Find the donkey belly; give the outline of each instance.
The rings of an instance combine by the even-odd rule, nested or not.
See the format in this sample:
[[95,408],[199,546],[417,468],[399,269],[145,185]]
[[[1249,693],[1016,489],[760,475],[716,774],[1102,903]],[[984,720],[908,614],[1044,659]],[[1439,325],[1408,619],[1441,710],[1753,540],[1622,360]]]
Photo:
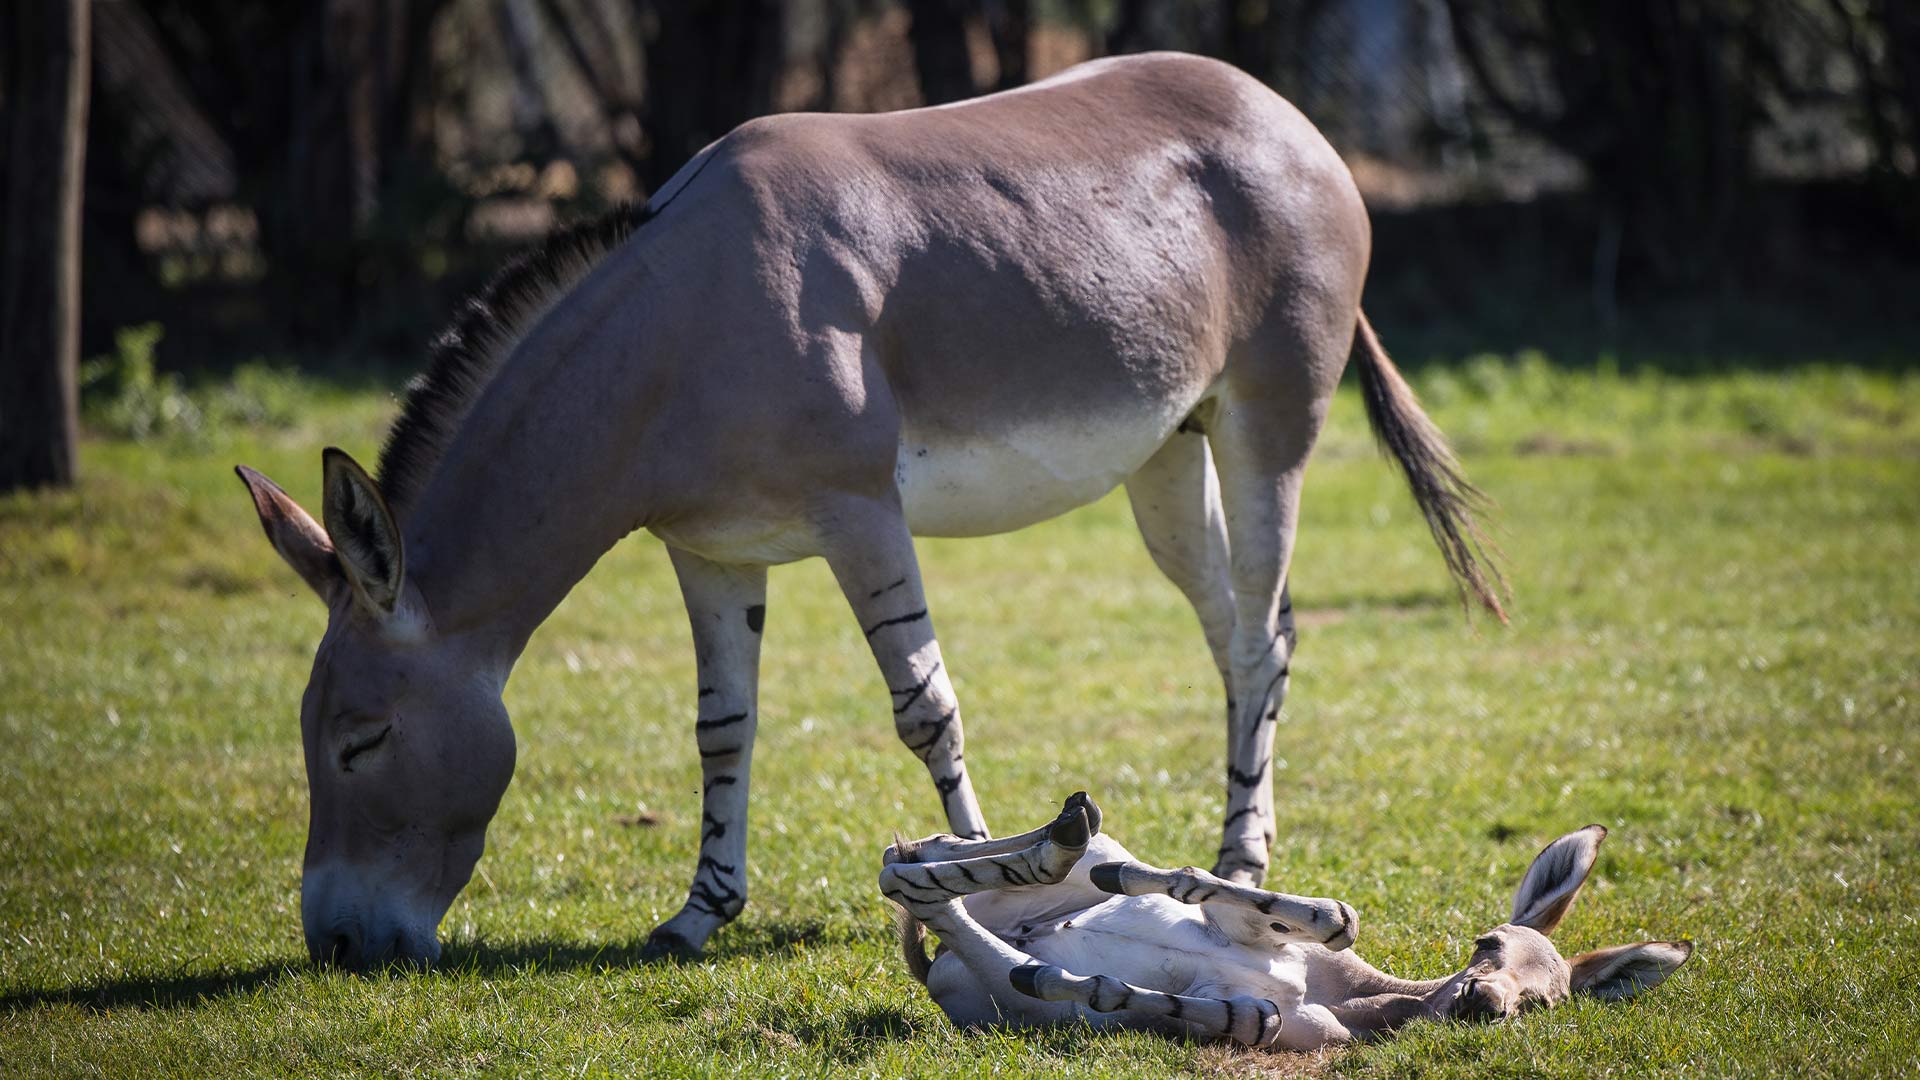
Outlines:
[[894,474],[911,532],[920,536],[959,537],[999,534],[1034,524],[1098,500],[1128,478],[1161,446],[1192,407],[1190,402],[1138,402],[1114,409],[1019,423],[996,430],[956,433],[904,420]]

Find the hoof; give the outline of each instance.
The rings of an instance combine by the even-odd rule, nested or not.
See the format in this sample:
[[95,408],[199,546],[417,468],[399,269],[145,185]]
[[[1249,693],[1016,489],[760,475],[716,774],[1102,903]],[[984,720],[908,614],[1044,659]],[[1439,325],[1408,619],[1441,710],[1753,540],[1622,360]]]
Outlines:
[[1013,968],[1009,973],[1009,980],[1016,991],[1029,997],[1037,998],[1041,997],[1038,987],[1038,977],[1048,966],[1036,962],[1026,964]]
[[1084,808],[1069,806],[1049,829],[1049,840],[1057,846],[1070,849],[1084,848],[1089,842],[1091,835],[1090,824]]
[[672,961],[676,962],[698,960],[702,954],[702,950],[677,932],[663,928],[654,929],[640,951],[640,959],[644,962]]
[[1085,811],[1088,824],[1091,833],[1096,835],[1100,832],[1102,821],[1102,812],[1093,799],[1084,791],[1079,791],[1070,796],[1066,802],[1065,808],[1070,809],[1078,807]]
[[1105,862],[1092,867],[1089,872],[1089,877],[1092,884],[1101,891],[1113,894],[1123,894],[1121,879],[1121,871],[1124,864],[1120,862]]

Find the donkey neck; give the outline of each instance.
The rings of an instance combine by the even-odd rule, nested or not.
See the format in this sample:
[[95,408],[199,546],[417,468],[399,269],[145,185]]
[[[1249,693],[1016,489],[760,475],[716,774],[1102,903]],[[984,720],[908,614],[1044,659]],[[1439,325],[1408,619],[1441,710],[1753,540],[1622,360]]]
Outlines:
[[645,265],[630,248],[614,254],[534,323],[477,399],[402,523],[408,550],[410,580],[418,584],[439,633],[473,637],[483,653],[510,667],[534,631],[614,542],[648,523],[652,459],[647,443],[658,401],[658,350],[647,345],[661,336]]
[[1310,982],[1310,993],[1317,999],[1330,1003],[1353,1001],[1383,995],[1430,999],[1458,978],[1458,973],[1427,980],[1410,980],[1397,977],[1380,970],[1349,950],[1339,952],[1317,949]]

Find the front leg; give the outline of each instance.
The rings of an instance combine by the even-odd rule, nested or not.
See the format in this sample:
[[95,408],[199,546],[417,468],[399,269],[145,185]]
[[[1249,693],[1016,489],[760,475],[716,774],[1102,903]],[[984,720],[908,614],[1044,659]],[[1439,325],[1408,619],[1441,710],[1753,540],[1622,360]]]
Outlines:
[[1136,861],[1102,863],[1090,868],[1089,877],[1094,886],[1105,892],[1120,895],[1164,895],[1183,903],[1203,906],[1208,920],[1230,939],[1246,946],[1271,947],[1292,942],[1320,944],[1336,952],[1350,947],[1355,938],[1358,917],[1345,902],[1278,893],[1235,882],[1192,866],[1174,870],[1159,869]]
[[1279,1007],[1272,1000],[1246,995],[1222,996],[1171,994],[1144,988],[1105,975],[1081,976],[1054,965],[1034,963],[1013,970],[1009,982],[1021,993],[1040,1000],[1074,1002],[1095,1013],[1117,1014],[1122,1026],[1159,1028],[1206,1038],[1227,1038],[1252,1047],[1268,1047],[1281,1037],[1283,1023]]
[[898,507],[860,499],[841,509],[834,542],[827,555],[831,569],[856,616],[891,693],[893,718],[898,737],[926,766],[940,798],[951,832],[964,839],[982,839],[990,835],[964,765],[964,738],[959,703],[950,683],[934,632],[909,528]]
[[757,725],[757,687],[760,649],[765,612],[766,574],[765,567],[722,565],[670,546],[669,550],[692,626],[698,674],[697,718],[693,726],[702,770],[702,819],[698,862],[687,901],[678,913],[651,933],[644,955],[697,954],[714,931],[739,915],[747,896],[746,837],[750,762]]

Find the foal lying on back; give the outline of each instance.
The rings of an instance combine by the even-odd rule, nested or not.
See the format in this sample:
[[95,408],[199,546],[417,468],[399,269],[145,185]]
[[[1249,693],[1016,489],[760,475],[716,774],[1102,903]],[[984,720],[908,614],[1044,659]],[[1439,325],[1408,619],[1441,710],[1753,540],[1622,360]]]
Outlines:
[[[1014,837],[976,841],[941,835],[889,847],[879,881],[882,893],[906,909],[903,930],[907,963],[950,1019],[960,1026],[1053,1024],[1073,1020],[1303,1050],[1384,1033],[1417,1018],[1501,1019],[1584,992],[1603,998],[1623,998],[1661,982],[1691,956],[1692,943],[1652,941],[1601,949],[1564,960],[1550,939],[1593,866],[1606,829],[1594,824],[1555,840],[1536,857],[1516,892],[1511,920],[1479,936],[1467,967],[1446,978],[1412,982],[1384,974],[1347,950],[1354,940],[1355,912],[1339,901],[1285,895],[1233,883],[1198,869],[1160,870],[1135,861],[1117,842],[1099,833],[1100,809],[1083,793],[1076,793],[1051,825]],[[939,934],[943,946],[931,961],[923,951],[922,925]]]

